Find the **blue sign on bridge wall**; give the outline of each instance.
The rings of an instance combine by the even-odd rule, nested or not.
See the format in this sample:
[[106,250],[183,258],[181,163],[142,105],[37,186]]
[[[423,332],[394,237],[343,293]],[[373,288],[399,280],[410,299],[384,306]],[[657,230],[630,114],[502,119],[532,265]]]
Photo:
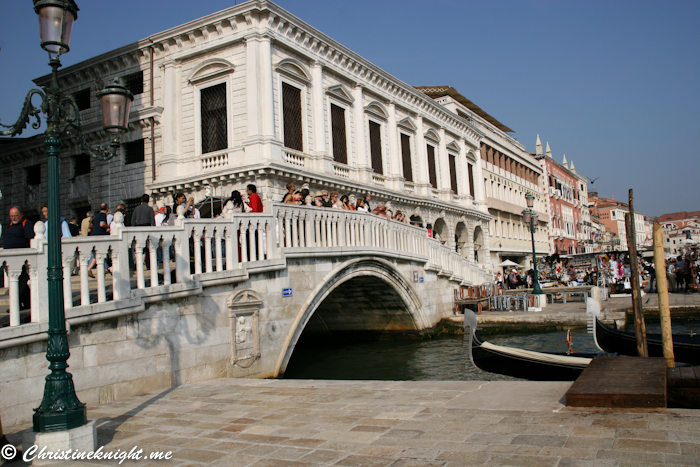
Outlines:
[[283,296],[286,297],[292,296],[292,288],[284,288],[283,291]]

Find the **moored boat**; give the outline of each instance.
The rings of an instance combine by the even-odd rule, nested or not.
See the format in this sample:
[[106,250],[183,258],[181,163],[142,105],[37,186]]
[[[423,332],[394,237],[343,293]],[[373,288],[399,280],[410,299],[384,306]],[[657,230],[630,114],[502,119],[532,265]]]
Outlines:
[[[631,332],[613,329],[600,322],[597,316],[594,316],[594,336],[596,344],[602,351],[610,353],[617,353],[618,355],[637,356],[637,350],[635,333]],[[677,362],[700,365],[700,335],[696,334],[691,336],[673,334],[673,341],[674,357]],[[662,339],[660,334],[647,334],[647,344],[649,357],[663,357]]]
[[[477,321],[476,315],[471,310],[465,310],[465,338],[469,338],[469,357],[474,366],[485,371],[536,381],[575,381],[588,365],[595,354],[576,354],[570,355],[539,352],[492,344],[479,338],[476,333]],[[468,327],[469,337],[466,337]]]

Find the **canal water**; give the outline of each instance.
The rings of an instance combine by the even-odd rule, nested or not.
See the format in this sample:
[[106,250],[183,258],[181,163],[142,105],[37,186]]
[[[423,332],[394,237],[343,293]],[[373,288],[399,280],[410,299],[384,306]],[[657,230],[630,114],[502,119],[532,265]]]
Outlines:
[[[423,381],[433,380],[518,380],[511,377],[486,372],[474,367],[469,360],[466,346],[467,340],[460,335],[444,335],[433,339],[349,342],[315,345],[306,342],[304,346],[295,349],[284,376],[285,379],[377,380]],[[479,334],[482,339],[498,345],[510,346],[535,351],[559,353],[566,352],[566,331],[544,332],[531,331],[505,334]],[[584,328],[571,329],[574,352],[598,352],[592,337]],[[674,321],[673,330],[677,334],[700,333],[700,318]],[[660,333],[658,321],[649,320],[646,327],[649,333]]]

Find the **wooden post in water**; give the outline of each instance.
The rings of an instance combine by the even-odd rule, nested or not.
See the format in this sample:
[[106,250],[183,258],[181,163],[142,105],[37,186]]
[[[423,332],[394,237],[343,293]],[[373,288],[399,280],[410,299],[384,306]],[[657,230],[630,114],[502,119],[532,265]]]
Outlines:
[[663,240],[663,234],[662,229],[658,221],[654,221],[653,230],[654,259],[656,275],[662,337],[663,353],[666,363],[667,368],[675,368],[675,358],[673,348],[671,320],[669,302],[668,287],[664,257]]
[[632,292],[632,300],[634,312],[635,337],[636,337],[638,355],[641,357],[648,357],[648,352],[645,325],[640,292],[639,275],[638,261],[636,243],[636,231],[634,218],[633,197],[633,190],[629,189],[629,213],[625,216],[628,247],[630,261]]

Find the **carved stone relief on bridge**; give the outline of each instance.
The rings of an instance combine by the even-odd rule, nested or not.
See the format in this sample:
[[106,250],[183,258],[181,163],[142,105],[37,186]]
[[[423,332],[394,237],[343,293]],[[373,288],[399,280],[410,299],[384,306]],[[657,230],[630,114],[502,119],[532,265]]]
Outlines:
[[259,344],[259,312],[263,304],[262,297],[255,291],[248,289],[232,294],[226,302],[230,310],[231,348],[231,363],[247,369],[261,356]]

